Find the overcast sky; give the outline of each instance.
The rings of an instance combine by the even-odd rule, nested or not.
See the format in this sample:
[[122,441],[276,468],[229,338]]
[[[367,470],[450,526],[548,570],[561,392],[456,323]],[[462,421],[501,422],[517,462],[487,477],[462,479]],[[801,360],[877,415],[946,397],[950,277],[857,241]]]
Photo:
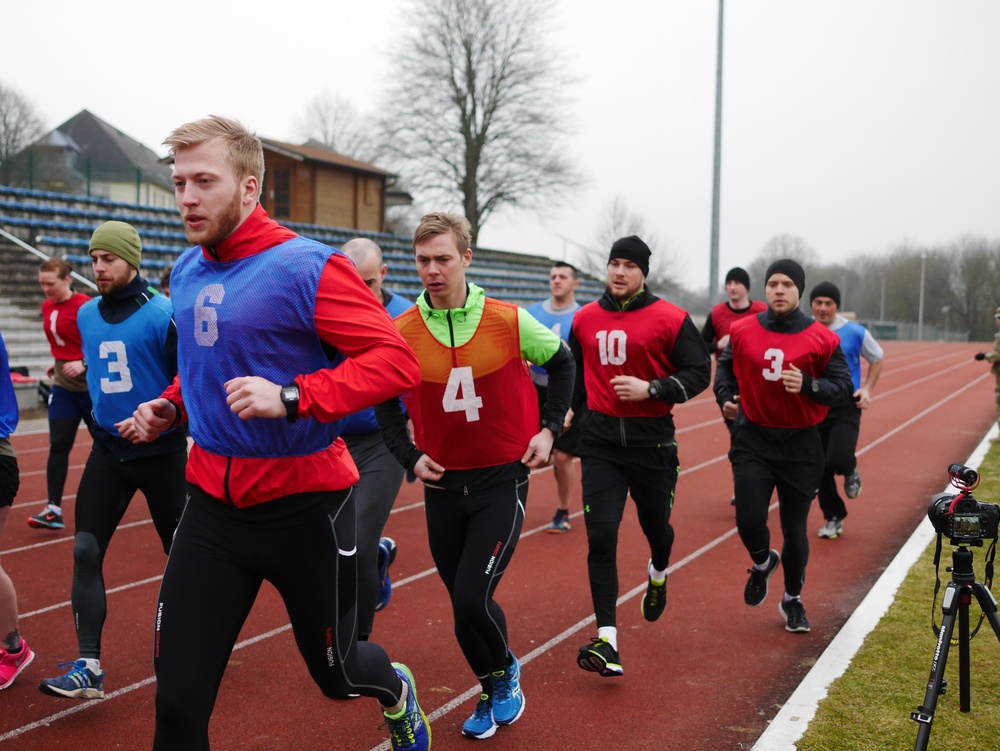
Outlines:
[[[730,266],[749,264],[769,238],[786,233],[800,236],[827,261],[844,260],[859,253],[883,253],[898,244],[943,244],[966,234],[1000,238],[1000,3],[996,0],[728,0],[725,13],[723,134],[720,277]],[[325,90],[349,99],[361,112],[376,114],[405,0],[381,0],[150,4],[126,0],[6,2],[0,48],[0,80],[29,97],[51,128],[85,108],[162,154],[161,140],[176,125],[213,113],[237,117],[265,137],[293,141],[294,123],[312,98]],[[568,115],[576,131],[565,145],[589,180],[584,188],[540,217],[525,211],[497,215],[482,229],[481,245],[575,259],[575,243],[592,246],[607,206],[617,195],[680,260],[677,276],[692,290],[709,283],[717,0],[563,0],[550,38],[578,79]]]

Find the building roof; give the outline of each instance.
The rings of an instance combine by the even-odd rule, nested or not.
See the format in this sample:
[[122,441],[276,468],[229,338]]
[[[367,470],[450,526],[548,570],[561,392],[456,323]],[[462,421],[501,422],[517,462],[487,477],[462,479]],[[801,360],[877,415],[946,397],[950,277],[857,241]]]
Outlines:
[[339,153],[322,147],[311,145],[296,145],[261,137],[261,141],[265,150],[269,150],[295,160],[300,161],[309,160],[342,167],[352,170],[390,177],[394,175],[371,164],[350,158]]
[[[147,180],[171,191],[173,190],[170,167],[162,163],[157,155],[150,149],[85,109],[54,129],[79,147],[83,157],[105,164],[141,170]],[[51,139],[52,134],[48,134],[39,140]]]

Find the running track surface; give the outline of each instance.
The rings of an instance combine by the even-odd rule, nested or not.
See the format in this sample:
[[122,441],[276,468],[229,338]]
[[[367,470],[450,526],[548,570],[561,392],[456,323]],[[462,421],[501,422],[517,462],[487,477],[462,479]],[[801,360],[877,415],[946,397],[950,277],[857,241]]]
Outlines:
[[[806,635],[785,633],[779,613],[780,572],[764,605],[752,610],[741,601],[749,560],[734,530],[727,434],[710,391],[675,409],[682,469],[673,516],[677,536],[669,579],[669,604],[663,619],[650,625],[639,614],[649,552],[629,504],[619,538],[619,644],[626,675],[616,680],[578,669],[575,653],[595,632],[586,572],[586,543],[577,484],[571,533],[551,536],[544,531],[554,508],[555,483],[550,469],[532,475],[523,536],[497,596],[507,614],[512,647],[522,660],[526,711],[519,721],[483,743],[506,749],[749,749],[925,514],[931,495],[944,486],[947,466],[969,455],[993,422],[993,377],[971,357],[983,345],[887,342],[885,364],[872,408],[864,415],[858,451],[864,492],[850,504],[843,537],[832,542],[815,537],[823,519],[815,502],[809,520],[811,556],[803,597],[813,631]],[[38,680],[60,674],[57,664],[77,657],[69,598],[72,563],[73,497],[90,444],[83,430],[73,451],[66,500],[66,531],[30,530],[23,520],[44,506],[47,432],[26,430],[13,436],[22,472],[21,490],[0,546],[3,562],[18,589],[22,632],[38,655],[34,662],[0,698],[0,744],[5,750],[78,748],[145,749],[152,747],[154,686],[150,650],[155,599],[164,562],[142,498],[137,497],[113,540],[104,563],[109,612],[103,638],[106,699],[82,703],[39,694]],[[296,651],[279,597],[265,584],[230,661],[211,725],[213,750],[363,751],[389,748],[376,701],[367,699],[334,702],[323,697],[311,682]],[[446,593],[433,568],[427,546],[419,485],[404,484],[385,532],[398,542],[392,602],[376,619],[375,639],[414,670],[421,704],[431,718],[435,750],[469,748],[459,729],[475,703],[478,687],[455,643]],[[772,547],[781,548],[776,511],[771,511]]]

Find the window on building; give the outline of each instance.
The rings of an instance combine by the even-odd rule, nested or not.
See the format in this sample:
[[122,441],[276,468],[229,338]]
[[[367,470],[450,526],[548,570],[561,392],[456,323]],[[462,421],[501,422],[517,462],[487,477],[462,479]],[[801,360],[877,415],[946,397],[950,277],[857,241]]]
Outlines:
[[291,198],[291,170],[287,167],[278,167],[273,170],[273,188],[272,193],[273,199],[272,204],[271,215],[276,218],[288,218],[291,214],[290,210]]

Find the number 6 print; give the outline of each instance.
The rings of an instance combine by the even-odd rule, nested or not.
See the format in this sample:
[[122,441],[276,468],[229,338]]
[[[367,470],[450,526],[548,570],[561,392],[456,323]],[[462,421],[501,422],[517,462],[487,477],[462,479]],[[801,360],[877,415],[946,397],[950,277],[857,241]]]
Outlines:
[[200,290],[197,297],[198,301],[194,308],[194,334],[197,345],[208,347],[213,346],[219,337],[217,311],[215,306],[221,303],[225,295],[224,287],[220,284],[209,284]]

